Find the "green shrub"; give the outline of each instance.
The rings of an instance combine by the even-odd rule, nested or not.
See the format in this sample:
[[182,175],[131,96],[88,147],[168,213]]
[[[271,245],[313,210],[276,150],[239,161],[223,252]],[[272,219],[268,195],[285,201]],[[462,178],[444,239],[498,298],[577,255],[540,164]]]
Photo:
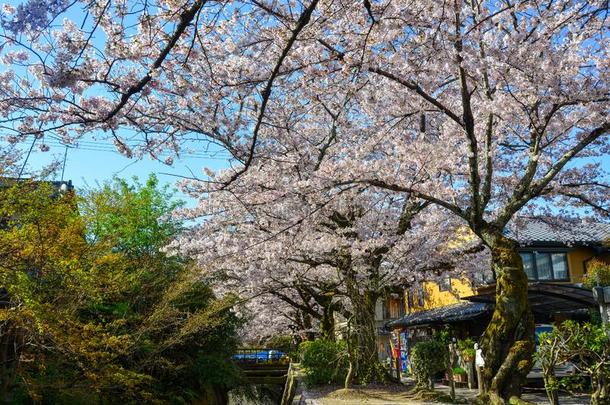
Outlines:
[[592,288],[598,286],[605,287],[610,285],[610,265],[598,259],[594,259],[588,264],[587,268],[587,272],[584,276],[583,281],[583,285],[588,288]]
[[194,365],[194,371],[200,385],[203,386],[208,384],[228,389],[234,388],[242,383],[242,372],[234,363],[220,356],[199,354]]
[[444,325],[442,329],[437,330],[434,334],[433,339],[441,343],[446,347],[448,346],[451,341],[454,334],[452,328],[448,325]]
[[571,376],[566,376],[559,379],[559,386],[567,391],[571,394],[588,392],[591,388],[589,379],[582,375],[569,375]]
[[411,370],[417,384],[417,388],[433,388],[432,379],[437,373],[445,370],[448,360],[448,349],[446,345],[436,340],[432,340],[417,343],[413,348],[411,354]]
[[308,385],[316,385],[336,383],[344,381],[347,371],[347,362],[345,356],[346,349],[345,342],[341,341],[337,342],[325,340],[316,340],[314,341],[307,341],[300,344],[299,351],[301,358],[301,365],[304,369],[305,377],[304,381]]
[[456,375],[465,375],[468,373],[463,368],[459,367],[455,367],[454,369],[453,367],[453,374]]
[[585,388],[585,384],[580,384],[577,379],[567,380],[562,384],[554,374],[555,366],[568,361],[576,365],[583,374],[590,376],[591,386],[591,405],[606,405],[610,403],[610,367],[606,362],[610,355],[610,344],[605,326],[588,323],[580,323],[568,320],[557,326],[549,333],[544,333],[539,336],[540,343],[536,356],[541,365],[545,382],[545,387],[551,403],[557,403],[557,389],[561,387],[576,390]]
[[464,361],[472,361],[476,354],[474,347],[474,341],[470,338],[465,338],[467,339],[457,341],[457,345],[459,352],[461,356]]

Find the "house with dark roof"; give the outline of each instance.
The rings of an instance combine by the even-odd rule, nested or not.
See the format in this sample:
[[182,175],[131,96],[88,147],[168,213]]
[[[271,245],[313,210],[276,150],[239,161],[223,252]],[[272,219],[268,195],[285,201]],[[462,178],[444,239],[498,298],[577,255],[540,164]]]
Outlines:
[[[574,223],[519,219],[507,230],[507,235],[518,241],[525,271],[530,281],[528,292],[529,301],[537,323],[547,323],[568,319],[585,319],[589,317],[589,309],[598,307],[590,290],[582,287],[583,278],[592,259],[597,258],[610,263],[610,223]],[[495,282],[493,274],[489,273],[477,274],[471,278],[460,278],[448,277],[441,282],[431,281],[422,283],[404,291],[405,315],[386,323],[386,328],[391,331],[392,352],[397,357],[420,339],[425,339],[435,331],[449,324],[459,337],[477,337],[481,335],[489,322],[495,304]]]

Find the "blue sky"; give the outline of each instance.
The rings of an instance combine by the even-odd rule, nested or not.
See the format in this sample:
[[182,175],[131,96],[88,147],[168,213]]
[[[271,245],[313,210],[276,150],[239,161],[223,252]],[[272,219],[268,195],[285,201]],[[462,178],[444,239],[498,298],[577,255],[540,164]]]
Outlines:
[[[65,165],[64,180],[71,180],[77,188],[95,187],[99,183],[109,180],[114,176],[125,178],[130,178],[134,176],[145,178],[151,173],[155,173],[162,183],[173,184],[180,178],[175,176],[192,176],[205,177],[202,172],[204,166],[214,170],[228,167],[229,163],[225,152],[203,152],[206,143],[204,141],[197,150],[202,152],[195,152],[196,145],[189,145],[194,151],[183,157],[175,159],[173,165],[169,166],[148,157],[138,159],[125,157],[114,150],[114,146],[108,141],[99,141],[97,146],[91,141],[86,141],[76,146],[69,148],[66,156]],[[24,173],[24,177],[28,173],[36,172],[48,165],[55,159],[63,163],[66,148],[55,142],[45,142],[51,149],[47,152],[43,152],[35,145],[29,158]],[[30,146],[31,140],[18,146],[27,153]],[[58,181],[61,177],[61,168],[52,178]],[[187,201],[190,205],[194,201]],[[183,196],[179,196],[184,199],[188,199]]]

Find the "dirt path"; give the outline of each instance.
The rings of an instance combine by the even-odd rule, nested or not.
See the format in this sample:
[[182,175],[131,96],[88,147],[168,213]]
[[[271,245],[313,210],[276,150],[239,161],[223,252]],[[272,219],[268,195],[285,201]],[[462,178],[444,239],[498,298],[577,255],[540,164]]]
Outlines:
[[[367,405],[436,405],[440,403],[417,399],[410,393],[408,387],[398,385],[388,386],[370,387],[346,390],[336,387],[328,387],[305,390],[300,405],[356,405],[360,404]],[[575,396],[562,395],[560,399],[561,405],[590,405],[589,397],[585,395]],[[524,394],[523,398],[531,402],[541,405],[547,405],[548,401],[544,393],[540,391],[532,391]],[[476,395],[476,391],[465,389],[457,389],[457,395],[458,403],[466,403]],[[441,386],[437,389],[442,392],[448,392],[448,388]]]

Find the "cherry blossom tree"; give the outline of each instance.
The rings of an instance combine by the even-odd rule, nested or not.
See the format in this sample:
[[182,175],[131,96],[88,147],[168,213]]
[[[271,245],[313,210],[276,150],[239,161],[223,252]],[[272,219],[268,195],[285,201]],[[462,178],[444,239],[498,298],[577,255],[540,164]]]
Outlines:
[[17,164],[21,159],[21,154],[19,150],[9,144],[8,146],[0,146],[0,177],[8,177],[15,176],[18,172]]
[[[465,242],[450,248],[462,224],[427,202],[368,187],[350,185],[326,193],[314,182],[319,156],[302,148],[296,153],[286,154],[281,162],[269,162],[255,166],[225,187],[225,181],[235,174],[229,170],[207,181],[190,180],[183,183],[183,187],[199,200],[199,205],[180,213],[192,219],[206,218],[174,244],[185,253],[198,258],[199,263],[208,269],[206,274],[217,279],[218,290],[239,291],[243,297],[257,297],[252,301],[253,312],[263,315],[254,319],[253,326],[263,330],[276,326],[269,321],[269,301],[283,302],[275,308],[275,319],[289,317],[283,309],[287,303],[296,313],[315,319],[323,337],[334,338],[334,324],[335,314],[349,321],[348,338],[353,340],[354,379],[361,382],[385,380],[385,371],[378,361],[376,342],[375,306],[378,300],[396,287],[404,287],[420,281],[463,272],[480,270],[475,267],[459,269],[465,249],[480,253],[479,244]],[[291,316],[294,323],[307,330],[313,326]],[[221,187],[209,189],[213,181]]]
[[[33,0],[15,8],[5,7],[2,58],[9,68],[0,73],[1,107],[6,116],[1,125],[12,141],[49,136],[73,143],[86,134],[113,137],[118,149],[128,155],[148,153],[154,157],[168,149],[179,155],[182,140],[196,136],[222,146],[234,156],[234,168],[207,181],[211,191],[226,190],[254,167],[262,176],[261,164],[299,157],[315,163],[308,180],[315,207],[350,186],[373,187],[401,198],[416,198],[442,208],[464,222],[491,251],[497,282],[497,305],[483,343],[486,359],[483,402],[501,404],[520,394],[520,387],[530,367],[533,348],[533,320],[527,300],[527,281],[514,241],[504,235],[504,229],[517,212],[545,210],[567,216],[573,207],[589,206],[602,216],[608,216],[608,184],[599,157],[608,153],[608,4],[604,1],[455,1],[447,4],[422,1],[264,1],[223,2],[201,1],[64,3],[50,0],[45,8]],[[81,8],[82,19],[58,22],[66,8]],[[304,213],[294,211],[296,221]]]

